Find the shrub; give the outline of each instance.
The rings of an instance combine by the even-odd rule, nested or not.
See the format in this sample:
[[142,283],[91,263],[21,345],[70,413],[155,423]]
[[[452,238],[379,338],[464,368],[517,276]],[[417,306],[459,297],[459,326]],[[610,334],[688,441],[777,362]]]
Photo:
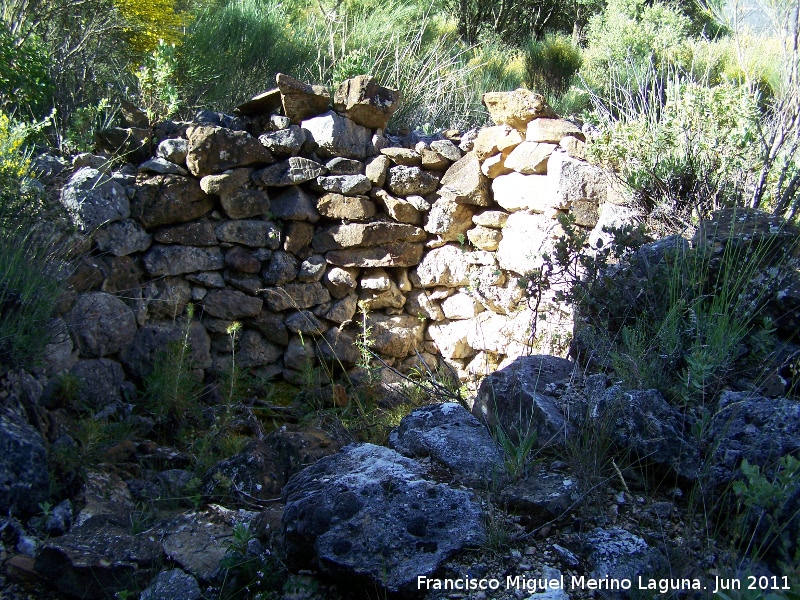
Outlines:
[[180,105],[178,89],[175,83],[178,71],[178,67],[175,46],[167,44],[162,40],[139,68],[136,74],[139,85],[139,106],[143,108],[151,122],[170,118],[176,113]]
[[43,47],[34,36],[21,40],[16,40],[4,25],[0,25],[0,110],[7,112],[17,112],[37,118],[43,117],[48,111],[52,94],[52,84],[48,71],[48,57]]
[[532,37],[526,44],[524,48],[525,62],[525,80],[528,87],[546,94],[554,94],[563,95],[567,90],[571,80],[581,66],[582,62],[581,50],[573,44],[571,36],[555,33],[549,33],[541,38]]

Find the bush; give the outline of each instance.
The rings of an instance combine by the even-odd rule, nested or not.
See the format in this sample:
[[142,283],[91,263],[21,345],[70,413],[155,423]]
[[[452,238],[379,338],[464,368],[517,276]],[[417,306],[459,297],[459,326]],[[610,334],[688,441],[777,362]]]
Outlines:
[[525,63],[525,80],[528,87],[548,95],[555,94],[561,95],[566,92],[572,78],[580,68],[582,63],[581,49],[573,44],[571,36],[555,33],[549,33],[541,38],[531,38],[524,47]]
[[7,112],[17,112],[40,119],[48,113],[53,89],[48,70],[48,58],[44,49],[34,36],[21,41],[15,39],[4,25],[0,25],[0,110]]

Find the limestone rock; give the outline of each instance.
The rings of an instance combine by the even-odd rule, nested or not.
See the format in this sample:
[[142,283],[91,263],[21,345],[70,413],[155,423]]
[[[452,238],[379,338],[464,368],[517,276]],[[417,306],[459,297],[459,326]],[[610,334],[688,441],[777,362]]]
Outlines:
[[166,275],[178,275],[191,272],[217,270],[224,268],[224,256],[218,247],[203,248],[203,247],[168,245],[154,245],[143,257],[142,262],[148,274],[153,276]]
[[508,367],[492,374],[482,381],[472,410],[473,414],[487,424],[488,428],[501,427],[507,436],[518,441],[535,434],[537,447],[563,444],[570,433],[570,428],[556,400],[547,393],[548,385],[570,381],[576,366],[567,360],[551,356],[539,355],[518,358]]
[[312,255],[301,263],[299,272],[298,273],[298,281],[302,283],[309,283],[319,281],[322,279],[327,268],[327,263],[324,257],[320,255]]
[[385,184],[386,178],[390,165],[390,161],[388,157],[380,155],[371,159],[366,163],[365,174],[370,180],[374,186],[381,188]]
[[315,336],[319,336],[323,334],[327,328],[317,319],[313,313],[307,310],[300,310],[289,314],[285,319],[284,324],[291,333]]
[[377,584],[391,593],[416,589],[417,576],[433,574],[452,555],[466,547],[482,543],[486,538],[481,509],[468,493],[427,481],[419,464],[385,447],[364,444],[348,446],[334,456],[324,458],[291,479],[283,490],[285,535],[287,559],[291,568],[321,568],[328,574],[349,579],[366,578],[369,588]]
[[[620,528],[603,529],[598,527],[582,537],[589,550],[589,561],[592,567],[591,577],[601,579],[617,580],[628,579],[632,581],[637,577],[648,578],[668,567],[667,560],[659,551],[651,547],[640,537]],[[609,594],[610,597],[622,598],[623,594]]]
[[457,477],[470,484],[487,485],[495,478],[502,475],[505,469],[503,453],[484,425],[458,403],[449,402],[442,404],[435,404],[416,409],[403,419],[400,424],[389,436],[388,445],[404,455],[413,458],[422,458],[429,457],[452,471]]
[[467,340],[467,336],[469,328],[469,323],[465,321],[450,321],[447,320],[430,324],[428,328],[428,333],[436,345],[440,354],[446,358],[457,359],[469,358],[475,354],[475,350],[470,347]]
[[253,165],[273,163],[273,158],[269,151],[246,131],[234,131],[228,128],[203,125],[195,127],[190,127],[187,131],[188,142],[187,165],[192,174],[198,177],[210,174],[219,173],[228,169]]
[[516,129],[507,125],[498,125],[491,127],[483,127],[478,133],[473,143],[472,152],[481,162],[497,154],[506,155],[510,152],[518,145],[523,142],[523,135]]
[[158,175],[137,184],[135,195],[131,203],[131,215],[147,228],[191,221],[202,216],[214,207],[214,201],[212,197],[204,193],[196,179],[171,175]]
[[477,226],[467,232],[467,239],[476,247],[482,250],[489,251],[496,251],[503,236],[502,232],[497,229],[492,229],[481,226]]
[[300,263],[298,259],[293,255],[286,252],[276,251],[272,256],[268,265],[264,270],[262,274],[262,278],[267,285],[280,286],[295,280],[298,274]]
[[494,229],[502,229],[505,225],[509,216],[507,212],[492,210],[488,210],[473,216],[472,220],[476,225]]
[[330,158],[338,156],[347,158],[362,159],[367,156],[367,148],[372,135],[370,130],[355,123],[346,117],[342,117],[332,111],[328,111],[322,115],[302,121],[302,126],[306,134],[306,138],[317,146],[317,151],[322,158]]
[[456,203],[445,197],[437,199],[428,214],[425,226],[425,231],[439,236],[442,241],[449,242],[463,239],[463,236],[472,225],[472,217],[475,210],[469,205]]
[[310,244],[313,236],[314,226],[310,223],[303,221],[290,221],[285,235],[284,246],[284,251],[297,254],[304,248]]
[[329,193],[319,198],[317,205],[317,209],[322,216],[329,218],[338,220],[359,221],[367,220],[376,215],[376,208],[374,203],[364,196],[347,196],[335,193]]
[[424,248],[424,244],[404,243],[386,244],[379,246],[364,248],[352,248],[331,251],[326,254],[326,260],[331,264],[342,267],[408,267],[417,265],[420,261]]
[[444,140],[438,140],[430,142],[430,148],[451,162],[455,162],[461,158],[461,152],[451,140],[446,139]]
[[307,84],[279,72],[276,76],[277,85],[281,95],[281,100],[284,110],[284,114],[294,123],[299,123],[303,120],[321,113],[327,110],[331,100],[328,90],[324,86]]
[[365,166],[363,162],[357,160],[340,157],[335,157],[327,162],[325,166],[329,174],[334,175],[365,175]]
[[341,324],[349,322],[352,320],[357,310],[358,297],[354,294],[349,294],[332,304],[330,308],[322,315],[325,319]]
[[558,236],[563,234],[561,227],[557,222],[542,215],[533,215],[522,213],[515,213],[509,216],[506,226],[502,231],[503,237],[498,246],[497,259],[501,268],[513,271],[521,275],[527,275],[542,265],[541,254],[552,250],[552,243]]
[[548,160],[556,146],[549,143],[539,143],[527,141],[517,146],[505,159],[504,163],[505,167],[524,174],[543,174],[547,173]]
[[218,242],[213,226],[209,220],[204,219],[194,222],[165,228],[156,232],[154,236],[155,241],[164,244],[177,244],[189,246],[215,246]]
[[365,127],[376,129],[385,129],[388,122],[392,115],[399,107],[401,95],[400,91],[380,86],[375,79],[367,75],[359,75],[341,83],[334,94],[333,102],[335,110],[342,112],[354,122]]
[[122,186],[99,171],[88,167],[84,167],[73,174],[62,190],[60,200],[63,205],[80,231],[90,233],[105,223],[127,219],[131,213],[129,201]]
[[383,290],[373,290],[365,289],[360,292],[359,296],[359,300],[367,310],[378,310],[386,308],[401,309],[405,303],[405,297],[394,282],[390,281],[387,289]]
[[561,207],[562,203],[557,195],[557,181],[552,177],[545,175],[529,175],[516,172],[499,176],[493,180],[491,187],[495,201],[499,206],[508,211],[512,212],[521,210],[542,213]]
[[104,292],[91,292],[79,296],[65,319],[82,357],[103,357],[116,353],[130,343],[136,331],[136,322],[132,311],[121,299]]
[[459,292],[443,300],[441,307],[447,319],[469,319],[484,311],[482,305],[469,293],[465,291],[459,291]]
[[79,360],[70,370],[70,374],[76,378],[80,385],[79,399],[81,403],[93,411],[99,411],[108,405],[120,406],[135,397],[136,391],[134,385],[125,380],[125,376],[119,363],[112,360],[103,358]]
[[526,140],[529,142],[545,142],[555,144],[559,144],[565,136],[570,136],[585,143],[585,137],[579,128],[572,123],[564,119],[554,118],[538,118],[528,122],[526,133]]
[[481,165],[481,172],[490,179],[494,179],[500,176],[513,172],[513,169],[506,166],[505,161],[505,155],[501,154],[496,154],[496,155],[486,158]]
[[352,268],[342,268],[334,266],[326,271],[324,278],[324,284],[334,298],[343,298],[358,287],[358,269]]
[[445,319],[444,314],[439,304],[431,298],[427,290],[419,289],[414,289],[408,293],[405,308],[405,312],[421,319],[428,319],[434,321],[441,321]]
[[516,511],[524,512],[527,518],[533,523],[543,526],[546,522],[566,517],[581,505],[581,492],[577,479],[558,472],[536,469],[520,480],[502,489],[500,496],[501,503]]
[[140,596],[140,600],[198,600],[202,597],[202,593],[196,579],[190,575],[179,569],[169,569],[160,573],[151,581],[149,586],[144,590]]
[[387,181],[387,186],[392,193],[401,196],[406,196],[418,194],[423,196],[436,190],[439,182],[439,178],[432,174],[417,167],[410,167],[399,165],[390,168],[388,172]]
[[380,354],[402,358],[412,352],[423,341],[423,325],[418,318],[403,314],[391,316],[378,313],[370,313],[367,318],[367,326],[372,328],[373,349]]
[[506,124],[522,132],[526,130],[527,124],[534,119],[542,117],[556,118],[556,113],[549,107],[543,95],[522,88],[509,92],[486,92],[483,97],[483,103],[488,110],[493,121],[498,125]]
[[[238,366],[245,369],[272,364],[279,360],[283,353],[282,348],[265,340],[259,332],[248,328],[244,332],[238,342],[237,358],[236,358]],[[259,312],[261,307],[259,299]]]
[[413,224],[418,225],[422,224],[422,214],[412,203],[406,200],[394,197],[383,189],[375,189],[373,192],[374,196],[380,203],[388,215],[397,222]]
[[96,231],[93,238],[99,250],[110,253],[116,256],[126,256],[133,253],[146,251],[152,242],[152,236],[146,233],[139,223],[132,219],[126,219],[109,223]]
[[317,231],[312,241],[312,246],[316,252],[325,252],[358,246],[383,246],[403,242],[417,242],[425,240],[427,236],[423,230],[413,225],[389,222],[373,222],[364,224],[354,223],[335,225]]
[[470,264],[467,259],[467,253],[453,245],[446,245],[432,250],[426,254],[411,277],[414,284],[425,288],[438,286],[459,287],[468,283],[469,279]]
[[471,153],[466,155],[450,167],[441,179],[439,192],[440,196],[457,203],[481,206],[488,206],[491,202],[488,194],[489,184],[487,178],[482,174],[480,161],[475,154]]

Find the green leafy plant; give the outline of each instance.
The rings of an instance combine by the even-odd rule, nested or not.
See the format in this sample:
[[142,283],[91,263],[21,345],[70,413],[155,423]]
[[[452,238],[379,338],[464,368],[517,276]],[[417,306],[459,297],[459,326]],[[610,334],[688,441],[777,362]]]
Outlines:
[[581,49],[575,45],[571,36],[557,33],[547,33],[541,38],[532,37],[526,44],[524,48],[525,60],[525,72],[526,82],[530,89],[551,95],[561,95],[565,93],[570,85],[570,81],[580,68],[582,63]]
[[530,454],[538,439],[538,432],[535,430],[529,430],[525,435],[519,436],[519,439],[507,435],[503,428],[498,424],[494,432],[494,436],[503,452],[504,460],[504,464],[507,472],[513,480],[519,479],[525,472],[530,458]]
[[69,124],[62,138],[62,147],[65,152],[72,153],[89,152],[94,149],[95,141],[95,134],[99,131],[113,126],[119,114],[119,107],[115,105],[107,98],[102,98],[95,104],[76,108],[70,117]]
[[180,101],[178,88],[175,82],[177,78],[179,68],[175,46],[168,44],[161,40],[158,45],[139,68],[136,74],[139,85],[139,101],[151,122],[170,118],[177,112],[180,106]]

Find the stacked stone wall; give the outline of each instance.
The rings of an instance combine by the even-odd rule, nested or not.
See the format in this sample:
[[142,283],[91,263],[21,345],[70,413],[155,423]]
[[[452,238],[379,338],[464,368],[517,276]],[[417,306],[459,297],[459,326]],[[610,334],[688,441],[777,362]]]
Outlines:
[[180,322],[191,302],[195,308],[190,334],[192,364],[200,371],[224,372],[232,360],[231,324],[242,323],[236,342],[236,365],[301,384],[305,364],[323,361],[349,369],[359,360],[357,341],[367,326],[373,350],[403,373],[418,365],[421,357],[431,367],[443,361],[464,380],[491,372],[506,361],[530,352],[565,353],[573,326],[569,310],[547,299],[539,305],[536,336],[532,333],[533,311],[525,294],[524,277],[541,265],[541,256],[562,232],[556,216],[570,211],[580,227],[600,229],[601,214],[617,216],[606,174],[583,160],[584,136],[575,125],[556,116],[539,95],[525,90],[485,95],[485,103],[497,125],[462,134],[392,138],[383,131],[401,96],[364,76],[346,81],[331,99],[326,90],[279,75],[277,88],[240,107],[238,118],[204,111],[191,123],[163,122],[148,136],[122,130],[114,139],[152,141],[154,152],[145,153],[140,141],[135,149],[144,162],[113,171],[84,167],[74,173],[62,192],[62,201],[86,237],[87,249],[70,281],[77,294],[63,316],[71,334],[60,341],[60,367],[76,369],[87,378],[124,378],[121,368],[134,379],[146,376],[168,345],[186,334]]

